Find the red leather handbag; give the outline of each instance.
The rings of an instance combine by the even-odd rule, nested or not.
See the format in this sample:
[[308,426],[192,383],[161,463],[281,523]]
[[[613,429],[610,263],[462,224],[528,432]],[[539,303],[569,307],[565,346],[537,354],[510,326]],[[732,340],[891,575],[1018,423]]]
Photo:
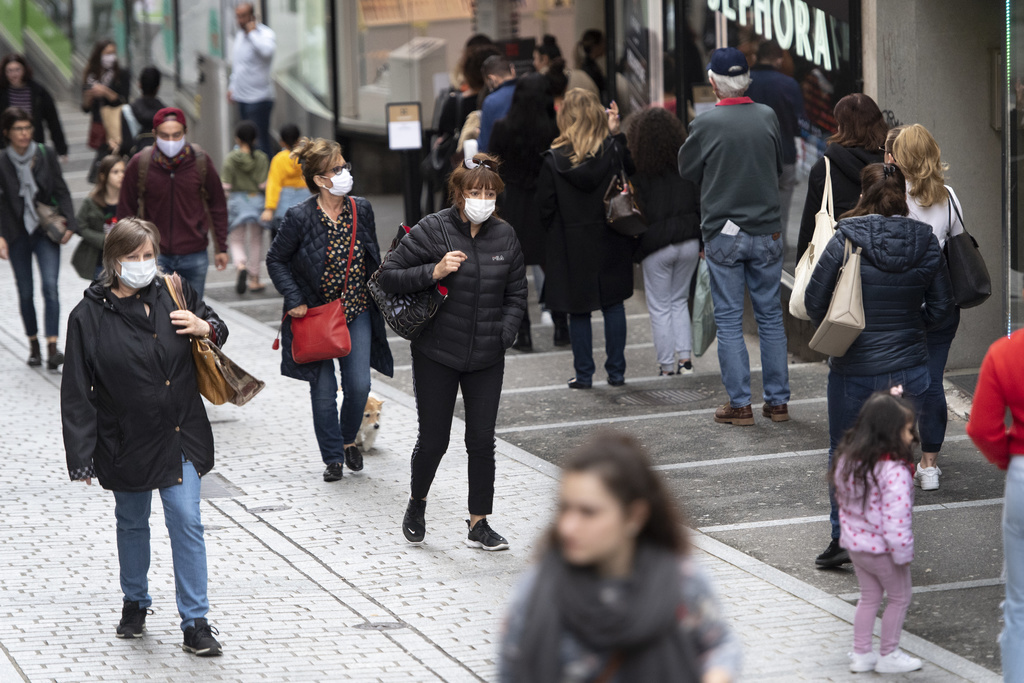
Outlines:
[[343,293],[338,299],[324,305],[308,308],[306,315],[300,318],[292,317],[290,322],[292,333],[292,355],[296,363],[302,364],[347,356],[351,350],[351,341],[345,314],[344,299],[353,258],[357,227],[356,208],[355,201],[350,197],[353,219],[353,225]]

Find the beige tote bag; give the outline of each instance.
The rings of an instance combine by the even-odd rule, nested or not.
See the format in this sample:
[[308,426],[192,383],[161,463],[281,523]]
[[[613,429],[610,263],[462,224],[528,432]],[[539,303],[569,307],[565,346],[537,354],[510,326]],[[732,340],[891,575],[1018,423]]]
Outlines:
[[860,268],[861,256],[861,248],[853,249],[852,243],[848,238],[845,243],[844,262],[839,274],[827,314],[809,344],[811,349],[838,358],[844,355],[865,327],[865,319]]
[[789,306],[790,314],[799,319],[810,320],[805,304],[805,293],[818,260],[834,234],[836,224],[829,158],[825,155],[825,182],[821,207],[815,216],[815,227],[812,239],[798,263],[794,272],[794,285],[790,298]]

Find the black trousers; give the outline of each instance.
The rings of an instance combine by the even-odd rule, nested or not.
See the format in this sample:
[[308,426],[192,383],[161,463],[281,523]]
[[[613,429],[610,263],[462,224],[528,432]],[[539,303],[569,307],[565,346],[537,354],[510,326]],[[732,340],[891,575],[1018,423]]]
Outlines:
[[426,498],[441,460],[448,448],[457,393],[461,385],[465,408],[465,443],[468,456],[468,509],[471,515],[489,515],[492,511],[495,471],[495,426],[503,379],[504,357],[492,366],[472,372],[464,372],[433,361],[413,348],[412,353],[413,382],[418,414],[418,438],[412,454],[411,471],[411,497],[417,500]]

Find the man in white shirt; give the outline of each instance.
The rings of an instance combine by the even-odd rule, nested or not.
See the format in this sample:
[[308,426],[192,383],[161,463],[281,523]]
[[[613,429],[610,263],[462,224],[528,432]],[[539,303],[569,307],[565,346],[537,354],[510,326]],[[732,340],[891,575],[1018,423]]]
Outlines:
[[247,2],[238,5],[235,11],[239,29],[234,41],[232,53],[232,70],[227,93],[229,101],[238,102],[240,119],[254,122],[258,130],[257,147],[262,150],[270,157],[274,154],[270,142],[270,117],[274,102],[274,90],[271,74],[271,65],[276,48],[276,35],[269,27],[256,21],[252,4]]

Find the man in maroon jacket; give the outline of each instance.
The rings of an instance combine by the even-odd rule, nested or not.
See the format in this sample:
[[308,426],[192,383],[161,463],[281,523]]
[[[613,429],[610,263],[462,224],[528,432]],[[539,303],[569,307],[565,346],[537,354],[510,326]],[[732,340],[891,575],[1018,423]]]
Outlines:
[[142,150],[131,159],[126,169],[117,210],[118,218],[136,216],[153,222],[160,231],[160,253],[158,265],[165,273],[177,272],[187,280],[202,299],[209,262],[208,252],[209,234],[212,228],[216,242],[215,265],[219,271],[228,265],[227,242],[227,204],[221,181],[212,161],[198,146],[188,144],[185,139],[187,128],[185,116],[180,109],[167,107],[158,111],[153,120],[155,145]]

